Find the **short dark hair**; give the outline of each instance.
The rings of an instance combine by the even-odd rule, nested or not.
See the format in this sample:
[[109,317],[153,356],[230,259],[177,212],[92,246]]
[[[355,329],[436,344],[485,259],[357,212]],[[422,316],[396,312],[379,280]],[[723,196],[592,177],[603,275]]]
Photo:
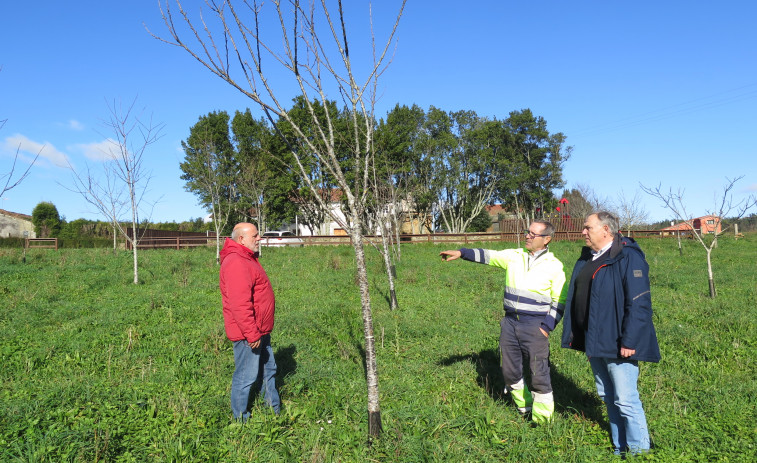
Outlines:
[[554,236],[555,229],[553,225],[549,222],[544,220],[534,220],[532,223],[542,224],[544,227],[544,231],[540,234],[553,238]]

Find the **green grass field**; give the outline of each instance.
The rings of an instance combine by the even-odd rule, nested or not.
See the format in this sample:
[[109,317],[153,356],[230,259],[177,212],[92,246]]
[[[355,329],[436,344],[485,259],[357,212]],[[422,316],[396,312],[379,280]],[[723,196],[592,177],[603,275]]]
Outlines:
[[[258,401],[248,424],[233,423],[228,404],[233,355],[223,330],[214,249],[143,251],[140,258],[140,285],[131,284],[131,254],[101,249],[31,251],[23,264],[21,249],[0,249],[0,356],[0,460],[33,462],[92,461],[369,461],[572,462],[613,461],[604,406],[596,395],[588,363],[583,355],[559,348],[560,325],[551,340],[557,417],[549,426],[534,427],[522,420],[504,394],[497,348],[503,286],[503,271],[462,261],[443,263],[438,256],[440,245],[405,245],[397,265],[399,310],[389,311],[387,286],[378,253],[368,249],[384,434],[367,446],[367,413],[363,358],[363,333],[352,251],[350,247],[309,247],[297,249],[265,249],[262,259],[276,290],[277,313],[273,344],[279,368],[278,383],[283,403],[281,416],[275,417]],[[639,240],[650,262],[656,326],[663,356],[661,364],[642,364],[640,388],[656,450],[636,461],[755,461],[757,433],[755,363],[757,355],[757,235],[739,241],[724,238],[713,256],[718,298],[708,299],[704,250],[688,240],[680,257],[674,240]],[[559,241],[552,248],[570,270],[579,253],[580,243]],[[488,243],[494,249],[513,245]]]

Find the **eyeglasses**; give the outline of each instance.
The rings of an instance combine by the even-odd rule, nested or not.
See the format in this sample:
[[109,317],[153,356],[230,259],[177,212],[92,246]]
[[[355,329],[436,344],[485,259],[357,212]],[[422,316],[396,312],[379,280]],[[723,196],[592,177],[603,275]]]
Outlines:
[[523,230],[523,234],[528,237],[529,236],[534,237],[532,238],[539,237],[546,237],[550,235],[542,234],[537,234],[530,231],[529,230],[525,230],[524,232]]

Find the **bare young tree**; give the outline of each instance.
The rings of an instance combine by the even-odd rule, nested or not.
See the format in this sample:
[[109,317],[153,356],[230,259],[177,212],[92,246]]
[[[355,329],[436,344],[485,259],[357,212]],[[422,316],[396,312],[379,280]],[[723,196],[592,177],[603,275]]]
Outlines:
[[220,241],[221,233],[228,223],[236,191],[234,182],[229,181],[224,172],[218,165],[224,162],[211,142],[207,142],[198,150],[198,164],[193,180],[196,184],[204,190],[207,201],[206,207],[209,207],[216,238],[216,261],[220,266]]
[[[575,185],[575,190],[578,194],[579,198],[570,205],[572,214],[576,217],[583,218],[594,212],[603,210],[615,212],[611,200],[607,197],[599,194],[588,184],[579,183]],[[581,197],[585,201],[580,201]]]
[[100,172],[93,172],[87,164],[81,172],[77,172],[69,162],[68,167],[73,173],[74,188],[64,187],[83,196],[86,201],[95,206],[99,213],[109,220],[113,238],[113,253],[115,256],[117,249],[117,238],[119,234],[120,222],[127,204],[124,190],[121,185],[112,163],[104,163]]
[[190,135],[180,143],[185,156],[179,166],[182,172],[181,178],[186,181],[184,188],[198,197],[199,202],[210,214],[215,233],[216,251],[216,262],[220,264],[220,242],[221,234],[228,222],[234,204],[237,200],[237,186],[236,177],[240,176],[240,163],[235,158],[236,152],[233,147],[229,135],[229,115],[224,111],[214,111],[200,117],[195,125],[190,128]]
[[[240,196],[252,199],[252,207],[256,210],[257,222],[260,230],[267,231],[267,225],[266,216],[264,211],[265,197],[264,187],[266,180],[270,172],[259,168],[259,164],[253,161],[249,161],[246,165],[241,166],[241,170],[238,177],[237,186]],[[241,211],[237,210],[237,213],[242,213],[247,216],[248,211]]]
[[[727,215],[732,214],[730,218],[736,220],[742,217],[753,207],[757,204],[757,197],[752,195],[737,202],[733,199],[732,190],[736,182],[740,180],[743,176],[733,179],[726,178],[726,184],[720,197],[716,199],[716,207],[707,213],[713,217],[713,223],[699,229],[695,227],[693,216],[687,211],[684,200],[683,191],[679,189],[676,193],[671,189],[664,191],[660,185],[654,188],[641,185],[641,189],[647,194],[661,201],[666,208],[672,212],[677,220],[686,224],[688,229],[705,250],[706,254],[709,288],[709,295],[712,299],[716,296],[711,257],[712,251],[717,245],[719,234],[728,229],[721,226],[723,220]],[[713,229],[714,233],[710,234],[706,231]]]
[[[296,165],[305,184],[314,192],[318,188],[310,182],[306,166],[307,160],[314,155],[345,196],[343,212],[347,219],[343,225],[350,237],[355,253],[363,320],[370,437],[379,436],[381,429],[377,369],[371,304],[365,260],[363,209],[369,194],[374,123],[375,82],[390,61],[388,56],[406,0],[400,0],[399,12],[383,46],[377,48],[372,19],[370,25],[370,42],[373,52],[370,60],[360,61],[351,52],[343,2],[311,1],[304,5],[298,0],[291,3],[273,0],[270,5],[276,25],[270,32],[264,22],[269,6],[247,1],[219,0],[206,2],[210,14],[193,15],[178,1],[161,3],[161,12],[169,37],[152,36],[164,42],[182,48],[210,71],[259,105],[274,124],[273,115],[290,124],[298,143],[288,141]],[[289,115],[282,101],[286,100],[285,94],[273,89],[272,82],[283,80],[275,71],[283,71],[304,101],[311,120],[309,127],[303,127]],[[313,100],[327,106],[327,94],[331,91],[340,96],[349,120],[349,140],[337,140],[340,131],[327,110],[323,118],[316,115]],[[299,143],[308,148],[304,152],[293,147]],[[337,150],[337,143],[348,146],[349,150]],[[338,215],[332,212],[332,219],[339,220]]]
[[[87,167],[79,173],[69,163],[69,167],[73,173],[73,191],[77,192],[107,218],[132,247],[133,263],[133,283],[138,285],[138,261],[139,225],[142,220],[148,220],[150,216],[139,218],[148,205],[144,197],[148,190],[150,175],[144,165],[144,155],[148,147],[159,139],[163,124],[155,124],[150,120],[144,123],[139,115],[133,114],[136,98],[130,105],[125,107],[119,102],[108,105],[109,117],[103,124],[110,131],[114,138],[108,138],[108,142],[103,151],[105,158],[100,177]],[[131,237],[121,221],[121,213],[125,209],[128,213],[133,232]]]
[[396,269],[393,260],[398,258],[400,245],[398,237],[393,232],[398,226],[398,217],[401,213],[398,198],[398,191],[391,178],[381,179],[376,172],[374,156],[373,181],[375,196],[375,204],[373,221],[377,232],[381,238],[381,248],[376,247],[382,256],[386,271],[390,294],[390,309],[395,311],[398,307],[395,287]]
[[620,230],[626,230],[630,233],[631,229],[636,229],[648,223],[649,213],[644,207],[639,196],[639,192],[636,191],[633,198],[629,199],[622,189],[614,202],[614,209],[619,220]]
[[322,230],[327,219],[330,215],[329,211],[331,207],[324,209],[324,205],[328,205],[332,203],[334,194],[334,190],[327,188],[318,188],[317,191],[312,191],[309,189],[301,189],[293,191],[293,199],[296,203],[298,207],[298,213],[302,219],[300,223],[308,227],[312,235],[328,233]]

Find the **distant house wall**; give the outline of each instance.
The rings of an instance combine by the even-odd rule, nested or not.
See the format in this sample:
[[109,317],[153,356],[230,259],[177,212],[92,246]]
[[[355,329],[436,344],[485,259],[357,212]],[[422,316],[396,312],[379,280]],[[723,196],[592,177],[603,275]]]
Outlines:
[[28,232],[28,238],[36,238],[36,234],[34,231],[34,227],[30,216],[23,214],[7,211],[0,209],[0,237],[5,238],[11,237],[24,238],[24,231]]
[[497,205],[487,205],[486,208],[491,220],[491,224],[485,232],[504,232],[509,231],[503,225],[502,221],[504,220],[517,218],[516,215],[504,209],[502,203]]
[[[433,221],[431,216],[423,216],[412,210],[408,202],[402,200],[399,205],[401,219],[400,228],[400,233],[406,234],[419,233],[423,234],[428,233],[432,228]],[[281,227],[282,230],[296,231],[300,236],[322,235],[326,236],[347,235],[346,231],[342,228],[338,221],[334,221],[330,214],[324,223],[313,232],[305,225],[301,223],[288,224]],[[331,213],[339,218],[342,223],[347,223],[346,217],[341,209],[341,203],[338,201],[332,201],[329,205]],[[376,227],[372,234],[381,235],[380,228],[376,224],[370,225]],[[390,205],[385,206],[390,209],[395,206]],[[334,194],[333,196],[338,199],[340,195]]]
[[[717,216],[708,215],[706,216],[699,217],[692,219],[693,228],[704,234],[719,234],[722,232],[721,221]],[[682,233],[690,232],[692,227],[687,222],[683,222],[661,229],[664,235],[680,231]]]
[[722,232],[721,221],[715,216],[706,216],[699,218],[700,222],[700,227],[703,233],[714,234],[719,234]]
[[[322,235],[326,235],[330,236],[335,235],[342,235],[346,234],[336,221],[332,220],[330,214],[325,222],[313,232],[305,225],[301,223],[284,225],[281,229],[286,230],[293,231],[297,230],[297,234],[303,236]],[[345,216],[342,212],[339,203],[331,202],[329,206],[331,214],[338,216],[343,222],[347,222]]]
[[409,210],[403,216],[403,220],[400,226],[400,234],[428,234],[433,228],[433,217],[430,215],[422,215]]

